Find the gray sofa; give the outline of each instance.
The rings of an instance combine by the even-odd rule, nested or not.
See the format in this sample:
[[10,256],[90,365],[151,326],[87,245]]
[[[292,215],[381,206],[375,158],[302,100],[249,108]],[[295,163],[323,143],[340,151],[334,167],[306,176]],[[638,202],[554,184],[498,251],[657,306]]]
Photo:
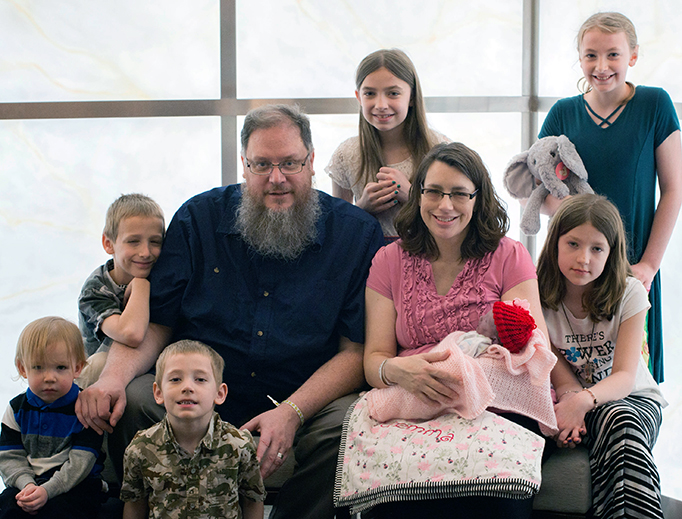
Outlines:
[[[534,501],[534,519],[556,519],[585,518],[591,504],[591,483],[588,453],[584,447],[578,447],[574,449],[560,449],[553,453],[543,466],[541,488]],[[293,457],[288,457],[281,469],[266,480],[265,485],[268,492],[267,504],[273,502],[278,490],[291,474],[294,467]]]

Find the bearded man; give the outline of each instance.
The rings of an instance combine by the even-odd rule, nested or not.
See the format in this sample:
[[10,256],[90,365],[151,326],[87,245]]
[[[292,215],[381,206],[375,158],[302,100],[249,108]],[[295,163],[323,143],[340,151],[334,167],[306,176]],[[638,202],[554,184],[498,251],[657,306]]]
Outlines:
[[200,340],[217,350],[225,359],[224,381],[229,385],[227,400],[216,409],[225,420],[260,434],[258,453],[264,478],[279,468],[287,457],[295,456],[297,471],[282,488],[270,518],[333,518],[332,494],[342,419],[364,381],[362,366],[365,280],[374,254],[383,243],[382,231],[376,220],[357,207],[312,189],[314,155],[309,120],[296,106],[268,105],[248,112],[241,135],[244,184],[213,189],[189,200],[178,210],[170,224],[159,259],[151,273],[150,326],[144,341],[136,350],[114,343],[99,381],[81,393],[76,410],[83,424],[100,432],[109,431],[110,454],[120,475],[123,450],[138,429],[146,428],[162,418],[164,410],[154,403],[152,392],[153,375],[147,373],[165,345],[181,339]]

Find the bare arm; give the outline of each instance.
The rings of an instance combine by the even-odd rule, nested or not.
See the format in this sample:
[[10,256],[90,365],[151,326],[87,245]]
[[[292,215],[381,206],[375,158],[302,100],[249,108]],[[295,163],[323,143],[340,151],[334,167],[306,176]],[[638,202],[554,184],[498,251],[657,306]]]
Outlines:
[[[540,301],[537,280],[528,280],[516,286],[502,295],[502,300],[511,300],[518,298],[529,300],[530,312],[534,318],[538,327],[549,341],[549,337]],[[582,387],[571,370],[567,362],[556,349],[552,347],[553,352],[557,358],[557,362],[551,373],[552,382],[559,396],[566,391],[580,391]],[[581,434],[585,432],[583,416],[577,421],[573,420],[571,426],[559,423],[560,432],[557,438],[558,446],[572,446],[580,442]]]
[[[295,392],[288,399],[297,405],[305,417],[311,417],[329,403],[352,392],[361,386],[364,380],[362,366],[363,345],[341,336],[338,353],[321,367]],[[265,479],[282,464],[292,446],[295,433],[301,425],[300,419],[293,407],[287,404],[283,404],[257,416],[243,426],[247,430],[260,432],[260,440],[258,445],[257,456],[261,463],[261,473]],[[277,457],[278,452],[282,454],[282,458]]]
[[643,255],[640,261],[632,267],[633,273],[649,290],[654,276],[659,269],[664,254],[673,231],[682,203],[682,147],[680,139],[680,131],[678,130],[669,135],[655,150],[656,165],[660,192],[660,199],[657,206],[650,235]]
[[264,503],[250,500],[245,498],[240,498],[240,502],[242,509],[243,519],[263,519],[264,515]]
[[125,389],[129,382],[148,371],[153,365],[162,349],[167,345],[171,335],[172,329],[154,323],[150,323],[148,332],[142,344],[138,348],[133,349],[118,343],[113,344],[108,354],[105,366],[97,382],[80,393],[75,408],[79,420],[86,428],[91,427],[100,434],[104,431],[112,432],[113,428],[121,417],[125,408],[126,402]]
[[[590,388],[599,404],[624,398],[630,394],[634,385],[639,359],[642,336],[647,311],[644,310],[622,322],[619,328],[614,354],[614,360],[611,374]],[[579,441],[571,431],[584,428],[584,416],[595,407],[592,395],[587,390],[562,394],[559,402],[555,407],[560,433],[558,440],[560,445]],[[570,391],[581,390],[580,386],[576,389],[571,388]]]
[[340,198],[352,204],[354,200],[353,194],[351,190],[343,188],[333,181],[332,184],[332,193],[334,197]]
[[447,403],[456,397],[456,392],[446,384],[457,384],[458,380],[445,370],[434,367],[432,363],[444,360],[449,356],[449,352],[431,352],[404,357],[397,357],[397,342],[395,332],[395,327],[397,316],[393,301],[367,287],[366,292],[366,340],[364,360],[365,375],[367,380],[372,386],[380,388],[387,386],[379,377],[379,368],[384,361],[383,370],[384,378],[401,386],[426,403],[440,402]]
[[123,512],[122,519],[146,519],[148,516],[148,504],[146,499],[141,499],[137,501],[129,501],[124,503],[124,507]]
[[127,346],[135,348],[143,341],[149,324],[149,306],[150,284],[146,278],[133,278],[127,288],[130,292],[125,308],[121,314],[115,314],[110,316],[103,321],[101,327],[104,333],[115,341]]
[[530,312],[534,319],[538,327],[545,335],[547,339],[549,337],[540,301],[538,283],[536,279],[530,279],[518,284],[506,292],[502,294],[501,301],[510,301],[516,298],[528,300],[530,307]]

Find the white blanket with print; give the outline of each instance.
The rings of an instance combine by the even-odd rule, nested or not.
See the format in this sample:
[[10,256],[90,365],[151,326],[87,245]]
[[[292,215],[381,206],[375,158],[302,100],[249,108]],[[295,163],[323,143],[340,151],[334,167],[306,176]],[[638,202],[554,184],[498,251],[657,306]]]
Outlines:
[[527,499],[539,491],[541,479],[541,461],[544,444],[543,438],[506,419],[487,411],[473,419],[465,419],[453,413],[423,422],[396,419],[383,423],[370,419],[366,396],[362,396],[350,409],[344,423],[334,496],[336,506],[350,506],[353,514],[382,503],[392,501],[471,496],[491,496]]

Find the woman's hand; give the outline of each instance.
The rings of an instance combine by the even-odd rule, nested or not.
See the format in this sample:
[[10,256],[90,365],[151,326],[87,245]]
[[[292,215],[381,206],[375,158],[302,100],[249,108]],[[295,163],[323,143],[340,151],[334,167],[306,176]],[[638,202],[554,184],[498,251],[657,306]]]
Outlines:
[[383,372],[386,380],[399,385],[427,404],[449,404],[458,394],[457,387],[462,383],[446,370],[436,367],[432,364],[447,359],[451,352],[445,351],[431,352],[404,357],[395,357],[388,360],[384,365]]
[[386,167],[382,167],[377,174],[377,179],[380,181],[388,180],[392,181],[396,191],[398,191],[396,198],[399,202],[403,203],[407,202],[411,185],[410,181],[404,173],[394,168]]
[[593,406],[593,402],[590,398],[589,393],[581,391],[576,393],[567,393],[561,397],[559,402],[554,406],[558,427],[560,432],[555,438],[558,446],[573,448],[581,442],[581,437],[586,434],[586,428],[584,418],[586,414]]

